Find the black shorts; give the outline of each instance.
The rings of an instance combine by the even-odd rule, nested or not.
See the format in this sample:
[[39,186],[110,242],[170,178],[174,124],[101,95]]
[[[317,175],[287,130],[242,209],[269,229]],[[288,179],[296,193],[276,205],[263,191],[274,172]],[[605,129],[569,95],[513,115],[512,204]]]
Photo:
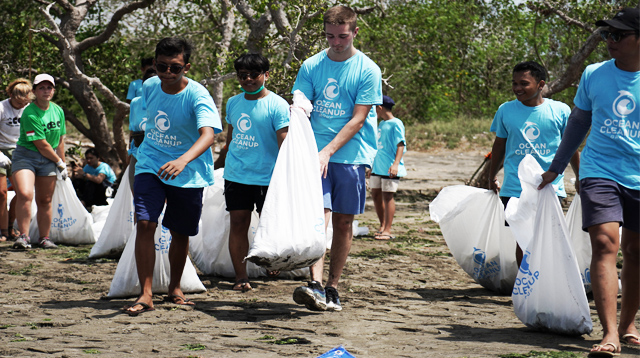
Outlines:
[[225,185],[224,194],[227,208],[226,209],[227,211],[240,210],[245,210],[254,211],[254,205],[259,214],[262,210],[268,188],[268,186],[250,185],[243,184],[226,180],[225,181]]

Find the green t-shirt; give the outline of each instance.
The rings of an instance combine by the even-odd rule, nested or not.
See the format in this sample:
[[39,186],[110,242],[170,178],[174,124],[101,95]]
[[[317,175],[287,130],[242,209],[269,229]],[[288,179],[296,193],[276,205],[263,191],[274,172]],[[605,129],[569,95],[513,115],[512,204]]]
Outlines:
[[61,136],[66,134],[66,129],[64,113],[61,107],[51,101],[49,107],[45,112],[34,103],[29,104],[24,110],[20,122],[20,136],[17,144],[33,151],[39,151],[32,141],[44,139],[50,144],[54,150],[58,147]]

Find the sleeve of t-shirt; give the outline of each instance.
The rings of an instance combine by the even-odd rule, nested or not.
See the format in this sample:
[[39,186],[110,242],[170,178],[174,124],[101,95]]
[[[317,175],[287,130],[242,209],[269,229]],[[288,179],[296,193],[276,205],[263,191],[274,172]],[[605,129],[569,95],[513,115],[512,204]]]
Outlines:
[[197,121],[197,128],[199,129],[203,127],[211,127],[214,129],[214,133],[218,133],[222,131],[222,127],[221,120],[218,113],[215,103],[210,95],[200,95],[195,102],[195,106],[194,110]]
[[357,92],[355,103],[362,105],[378,105],[382,104],[382,89],[381,72],[377,67],[368,68],[364,73]]
[[66,135],[67,131],[66,130],[66,122],[64,114],[64,112],[61,107],[60,109],[59,107],[60,119],[60,123],[61,121],[60,128],[60,135]]
[[283,100],[277,100],[277,106],[273,109],[272,114],[272,120],[273,126],[276,131],[289,126],[290,119],[290,115],[289,106],[287,102]]
[[313,101],[314,95],[313,85],[311,75],[309,69],[307,65],[303,64],[298,73],[292,90],[292,94],[296,90],[302,91],[309,100]]
[[569,106],[563,103],[562,102],[561,109],[561,116],[562,120],[561,127],[561,132],[563,135],[565,131],[567,126],[569,115],[570,117],[571,111],[571,110]]
[[396,146],[401,143],[405,143],[406,146],[405,132],[405,129],[403,124],[402,123],[398,123],[394,128],[394,142]]
[[135,81],[132,81],[129,85],[127,94],[126,98],[127,100],[131,100],[136,97],[136,88]]
[[504,125],[503,118],[504,104],[499,107],[499,108],[495,115],[491,126],[490,129],[491,132],[495,132],[497,137],[503,138],[507,138],[508,137],[508,133],[505,126]]
[[592,104],[587,92],[589,84],[589,67],[583,73],[580,81],[576,95],[574,99],[574,104],[580,109],[584,111],[592,111]]
[[26,133],[26,138],[28,141],[32,141],[46,139],[45,133],[43,129],[44,127],[40,117],[32,114],[28,114],[25,118],[21,119],[21,125],[24,129]]

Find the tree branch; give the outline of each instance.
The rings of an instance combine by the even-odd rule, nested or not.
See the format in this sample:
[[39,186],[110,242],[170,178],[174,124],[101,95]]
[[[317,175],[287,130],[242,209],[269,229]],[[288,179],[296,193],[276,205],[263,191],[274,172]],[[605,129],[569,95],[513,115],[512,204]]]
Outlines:
[[233,73],[229,73],[221,76],[205,79],[201,80],[200,83],[205,86],[209,86],[213,85],[217,83],[220,83],[233,78],[237,75],[234,71]]
[[552,4],[546,0],[541,1],[548,9],[544,9],[530,2],[527,3],[527,7],[532,10],[537,12],[543,15],[548,15],[550,12],[555,14],[562,19],[568,24],[577,26],[590,33],[593,33],[594,28],[585,23],[570,17],[562,11],[558,9]]

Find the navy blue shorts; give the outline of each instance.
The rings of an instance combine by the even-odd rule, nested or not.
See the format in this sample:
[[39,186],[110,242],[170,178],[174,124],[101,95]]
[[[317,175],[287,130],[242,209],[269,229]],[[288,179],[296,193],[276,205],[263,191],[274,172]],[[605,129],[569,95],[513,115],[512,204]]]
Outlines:
[[327,177],[322,179],[324,207],[336,213],[357,215],[364,212],[366,195],[366,188],[365,169],[364,165],[344,164],[330,162],[328,165],[328,172]]
[[584,231],[588,231],[588,227],[609,222],[617,222],[621,224],[623,228],[636,232],[640,232],[640,191],[627,188],[610,179],[598,178],[585,178],[580,181],[580,194],[582,202],[582,214],[583,220],[582,227]]
[[254,211],[254,206],[259,214],[262,210],[266,196],[268,186],[250,185],[225,180],[224,191],[226,206],[226,211],[243,210]]
[[134,198],[135,212],[138,220],[145,220],[157,223],[166,201],[166,210],[162,221],[162,225],[171,230],[183,235],[194,236],[199,232],[199,223],[202,211],[203,188],[184,188],[172,186],[165,183],[155,174],[145,173],[135,175],[134,190],[133,194]]

